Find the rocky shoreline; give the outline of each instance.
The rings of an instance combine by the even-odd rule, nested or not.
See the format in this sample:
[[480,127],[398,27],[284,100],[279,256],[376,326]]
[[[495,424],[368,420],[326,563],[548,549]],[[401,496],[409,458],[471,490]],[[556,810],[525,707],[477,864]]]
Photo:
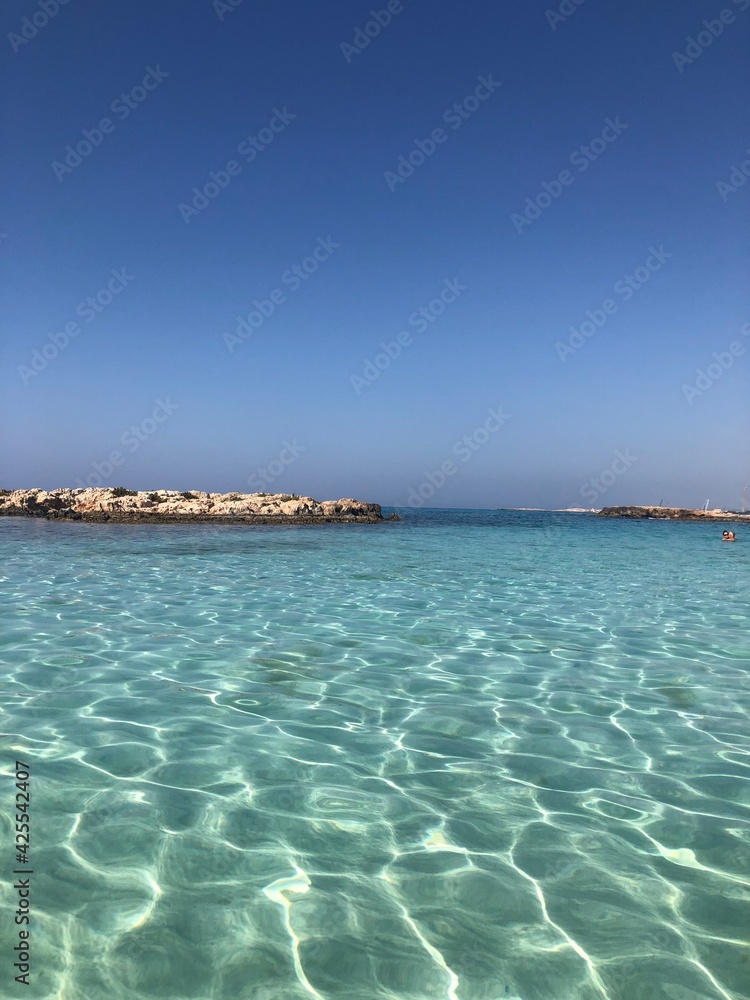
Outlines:
[[619,507],[605,507],[598,512],[598,516],[644,519],[660,519],[704,521],[709,520],[743,522],[750,524],[750,513],[727,512],[720,509],[711,510],[649,506],[621,506]]
[[210,493],[199,491],[134,491],[117,488],[62,488],[49,491],[38,489],[14,490],[0,490],[0,516],[20,516],[99,523],[156,523],[163,524],[186,523],[256,524],[380,523],[384,521],[380,505],[348,498],[331,501],[318,501],[313,498],[287,494]]

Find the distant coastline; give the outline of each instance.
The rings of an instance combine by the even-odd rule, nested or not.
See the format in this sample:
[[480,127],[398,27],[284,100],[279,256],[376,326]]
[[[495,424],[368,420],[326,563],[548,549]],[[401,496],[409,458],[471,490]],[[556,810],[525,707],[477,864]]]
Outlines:
[[717,508],[711,510],[687,508],[666,507],[654,505],[608,506],[600,509],[575,507],[561,508],[545,508],[527,507],[495,508],[499,510],[550,513],[582,513],[615,518],[705,521],[705,520],[730,521],[750,524],[750,512],[727,511]]
[[49,491],[38,489],[0,490],[0,516],[18,516],[70,521],[125,523],[316,524],[331,523],[376,523],[384,521],[380,505],[349,498],[325,501],[291,494],[250,494],[234,493],[222,494],[199,491],[135,491],[117,487],[113,488],[62,488]]
[[557,508],[516,507],[510,508],[496,508],[499,510],[507,510],[533,512],[541,512],[556,513],[560,512],[579,513],[590,513],[594,514],[600,511],[595,508],[583,508],[579,507]]
[[708,520],[723,521],[733,521],[750,523],[750,512],[745,513],[726,511],[719,509],[708,510],[700,509],[666,507],[656,506],[618,506],[616,507],[605,507],[598,512],[598,516],[619,518],[685,520],[702,521]]

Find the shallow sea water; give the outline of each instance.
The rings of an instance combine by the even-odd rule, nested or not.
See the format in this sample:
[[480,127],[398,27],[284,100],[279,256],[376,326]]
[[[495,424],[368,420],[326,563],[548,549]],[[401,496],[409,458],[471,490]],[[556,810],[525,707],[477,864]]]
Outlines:
[[[82,525],[0,518],[3,599],[0,607],[3,881],[0,943],[4,972],[0,995],[67,1000],[311,1000],[739,1000],[750,995],[750,529],[739,525],[736,545],[721,544],[721,525],[604,520],[587,515],[480,511],[410,511],[402,522],[368,526],[275,527]],[[11,773],[16,759],[32,764],[32,986],[15,986],[10,969],[17,895],[11,889]]]

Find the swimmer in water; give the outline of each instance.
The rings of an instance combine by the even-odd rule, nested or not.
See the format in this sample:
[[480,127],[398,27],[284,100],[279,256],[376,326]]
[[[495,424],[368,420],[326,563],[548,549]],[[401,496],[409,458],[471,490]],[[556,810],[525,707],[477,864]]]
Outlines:
[[726,542],[732,542],[736,541],[736,539],[734,531],[724,530],[722,536],[722,540]]

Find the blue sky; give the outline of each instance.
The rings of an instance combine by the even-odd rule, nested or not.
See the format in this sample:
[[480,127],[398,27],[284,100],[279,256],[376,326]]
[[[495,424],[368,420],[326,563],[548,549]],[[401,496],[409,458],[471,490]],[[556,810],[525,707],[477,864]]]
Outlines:
[[263,0],[134,0],[118,5],[24,1],[5,4],[3,212],[2,486],[53,486],[90,482],[144,489],[266,490],[448,507],[552,506],[651,503],[737,505],[750,478],[750,309],[746,279],[750,138],[745,50],[750,26],[750,0],[656,5],[645,0],[457,2],[327,0],[325,4]]

